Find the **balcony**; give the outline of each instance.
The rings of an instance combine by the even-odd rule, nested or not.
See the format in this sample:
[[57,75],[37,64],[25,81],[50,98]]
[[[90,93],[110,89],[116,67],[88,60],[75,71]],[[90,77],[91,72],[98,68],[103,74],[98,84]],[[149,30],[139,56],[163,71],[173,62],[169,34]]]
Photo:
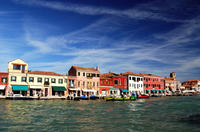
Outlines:
[[69,88],[75,88],[75,85],[73,84],[69,84]]

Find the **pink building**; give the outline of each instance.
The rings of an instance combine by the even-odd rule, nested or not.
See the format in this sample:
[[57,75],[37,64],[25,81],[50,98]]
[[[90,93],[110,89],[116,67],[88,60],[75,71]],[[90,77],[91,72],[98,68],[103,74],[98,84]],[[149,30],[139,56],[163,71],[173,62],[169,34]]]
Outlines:
[[76,82],[75,87],[76,85],[75,89],[78,91],[75,93],[78,93],[77,96],[83,96],[81,95],[89,96],[93,94],[95,95],[99,95],[99,88],[100,78],[100,74],[98,66],[95,68],[82,67],[76,66],[72,66],[68,72],[68,75],[71,76],[76,77]]
[[139,75],[144,77],[143,84],[144,82],[144,89],[146,94],[152,94],[150,95],[159,94],[164,94],[166,92],[164,86],[164,79],[163,77],[152,74],[140,73],[141,74]]

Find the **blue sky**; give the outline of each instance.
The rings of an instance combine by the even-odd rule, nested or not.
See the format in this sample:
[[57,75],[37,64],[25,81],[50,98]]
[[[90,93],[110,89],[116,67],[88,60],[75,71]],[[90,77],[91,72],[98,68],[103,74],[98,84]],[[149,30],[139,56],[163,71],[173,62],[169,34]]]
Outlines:
[[118,73],[129,71],[138,73],[139,72],[151,73],[163,76],[167,76],[173,71],[177,73],[178,79],[182,81],[192,79],[200,79],[200,3],[196,0],[178,0],[176,1],[168,0],[79,0],[10,0],[10,1],[0,0],[0,44],[1,48],[0,65],[0,70],[6,72],[8,61],[18,58],[20,58],[29,63],[29,70],[36,70],[52,71],[60,73],[67,73],[68,69],[73,65],[92,67],[99,65],[101,73],[112,71]]

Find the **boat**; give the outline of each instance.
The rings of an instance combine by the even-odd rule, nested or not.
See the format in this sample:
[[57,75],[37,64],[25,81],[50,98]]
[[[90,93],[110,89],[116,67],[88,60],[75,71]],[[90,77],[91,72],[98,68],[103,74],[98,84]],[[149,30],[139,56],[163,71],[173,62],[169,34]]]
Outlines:
[[133,101],[137,99],[133,96],[130,97],[125,98],[121,98],[117,97],[119,98],[108,97],[104,97],[104,100],[109,101]]
[[99,99],[99,97],[94,95],[92,95],[91,94],[90,99],[93,100]]
[[85,96],[80,96],[80,98],[78,99],[83,100],[88,100],[89,98]]
[[151,95],[151,97],[161,97],[163,95]]
[[138,98],[136,99],[142,99],[151,97],[148,95],[141,95],[136,97]]

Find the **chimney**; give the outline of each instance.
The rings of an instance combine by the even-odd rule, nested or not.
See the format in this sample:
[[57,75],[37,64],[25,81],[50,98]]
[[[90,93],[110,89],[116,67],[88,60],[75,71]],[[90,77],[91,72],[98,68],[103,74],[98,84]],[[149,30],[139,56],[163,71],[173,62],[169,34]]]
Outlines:
[[99,71],[99,66],[96,66],[96,70]]

